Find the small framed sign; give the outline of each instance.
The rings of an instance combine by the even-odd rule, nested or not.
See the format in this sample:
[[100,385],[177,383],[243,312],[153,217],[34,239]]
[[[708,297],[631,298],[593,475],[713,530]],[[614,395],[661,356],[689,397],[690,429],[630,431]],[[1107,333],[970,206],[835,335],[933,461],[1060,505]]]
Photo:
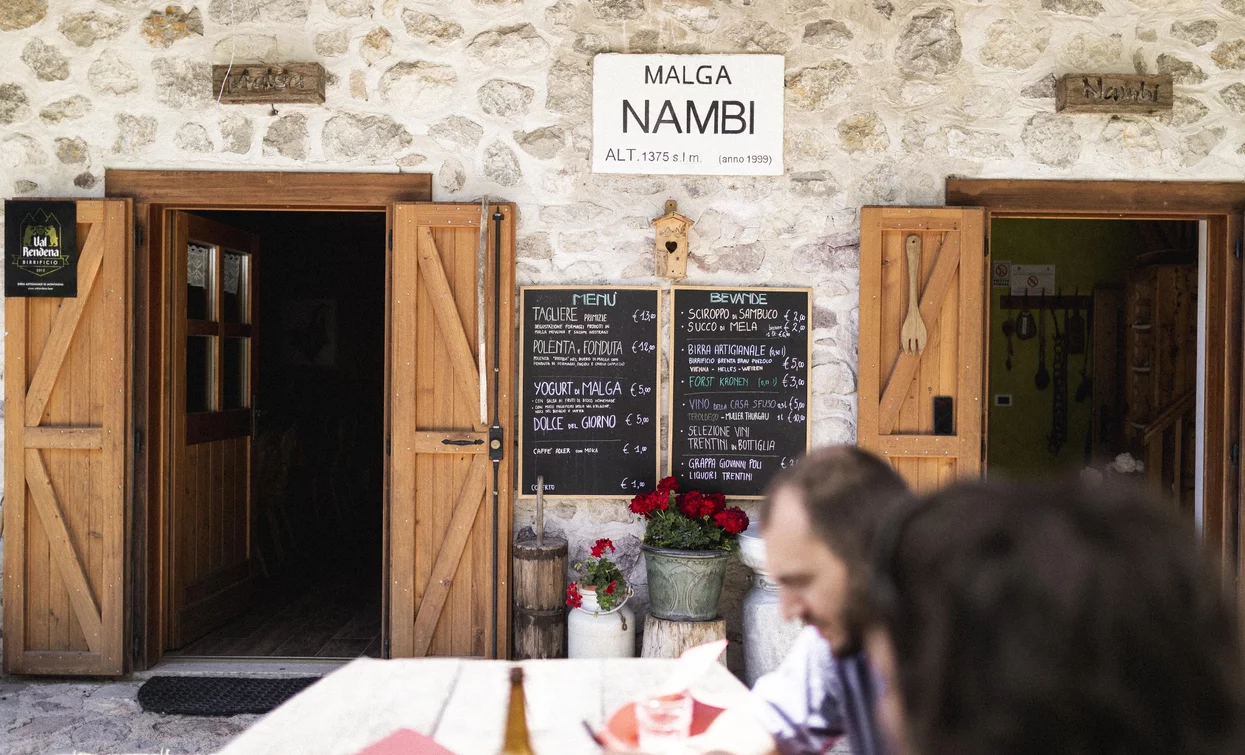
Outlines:
[[250,64],[246,65],[213,65],[213,95],[223,104],[322,104],[325,100],[325,71],[320,63],[289,63],[281,65]]
[[42,297],[75,298],[77,294],[77,265],[78,261],[76,203],[72,201],[5,200],[5,297]]
[[784,100],[784,56],[778,55],[740,54],[727,55],[599,54],[594,59],[592,172],[624,174],[727,175],[778,176],[783,174]]

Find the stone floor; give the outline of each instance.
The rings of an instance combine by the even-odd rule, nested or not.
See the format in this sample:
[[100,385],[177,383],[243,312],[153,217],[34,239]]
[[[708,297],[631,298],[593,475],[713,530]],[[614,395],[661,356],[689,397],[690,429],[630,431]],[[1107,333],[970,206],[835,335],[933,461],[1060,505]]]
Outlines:
[[0,752],[4,755],[42,755],[56,753],[213,753],[260,717],[245,715],[226,718],[161,715],[143,712],[135,697],[142,681],[94,681],[81,679],[46,681],[14,677],[0,677]]
[[0,755],[75,755],[79,753],[137,753],[160,755],[216,752],[261,716],[255,714],[226,717],[177,716],[143,712],[137,700],[137,690],[147,678],[158,674],[240,676],[320,676],[336,670],[343,662],[300,661],[293,663],[275,659],[242,661],[191,660],[170,662],[127,679],[58,678],[49,680],[23,676],[0,676]]

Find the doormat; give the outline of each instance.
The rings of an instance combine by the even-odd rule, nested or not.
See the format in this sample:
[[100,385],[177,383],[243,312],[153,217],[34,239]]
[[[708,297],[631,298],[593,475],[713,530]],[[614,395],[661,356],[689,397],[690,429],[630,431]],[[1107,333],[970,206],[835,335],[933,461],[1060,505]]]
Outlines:
[[317,681],[322,677],[270,678],[179,676],[156,676],[145,682],[138,690],[137,698],[144,711],[151,712],[184,715],[211,716],[225,716],[266,713]]

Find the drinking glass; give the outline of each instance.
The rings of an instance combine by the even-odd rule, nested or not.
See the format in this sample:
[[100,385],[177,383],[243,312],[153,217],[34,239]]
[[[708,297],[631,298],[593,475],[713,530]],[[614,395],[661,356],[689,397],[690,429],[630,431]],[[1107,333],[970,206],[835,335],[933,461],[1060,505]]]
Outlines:
[[644,699],[636,703],[636,714],[639,749],[647,755],[682,755],[685,741],[689,734],[693,708],[693,702],[690,694],[684,693],[660,696]]

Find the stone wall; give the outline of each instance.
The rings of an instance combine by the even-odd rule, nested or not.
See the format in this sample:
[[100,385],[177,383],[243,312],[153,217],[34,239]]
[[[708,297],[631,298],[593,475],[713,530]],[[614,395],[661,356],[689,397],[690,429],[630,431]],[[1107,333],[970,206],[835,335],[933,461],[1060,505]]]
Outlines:
[[[100,196],[105,167],[239,170],[408,171],[434,174],[435,199],[471,201],[485,194],[519,203],[521,214],[518,266],[520,283],[653,283],[649,223],[670,197],[694,220],[689,283],[811,285],[816,289],[813,431],[816,443],[849,442],[854,437],[859,207],[864,204],[940,204],[945,176],[1241,180],[1245,161],[1245,0],[721,0],[184,0],[173,6],[145,0],[2,0],[0,21],[0,195]],[[787,66],[786,175],[778,178],[628,177],[593,175],[589,167],[592,55],[601,52],[782,52]],[[1054,75],[1077,70],[1173,73],[1179,89],[1173,113],[1153,118],[1055,115]],[[328,101],[322,106],[219,106],[212,99],[209,64],[234,61],[321,61],[329,73]],[[624,543],[633,576],[644,578],[635,548],[640,529],[617,503],[585,500],[552,505],[549,525],[571,537],[573,558],[599,535]],[[729,605],[733,618],[743,581],[734,574]],[[531,523],[531,506],[519,505],[515,528]]]

